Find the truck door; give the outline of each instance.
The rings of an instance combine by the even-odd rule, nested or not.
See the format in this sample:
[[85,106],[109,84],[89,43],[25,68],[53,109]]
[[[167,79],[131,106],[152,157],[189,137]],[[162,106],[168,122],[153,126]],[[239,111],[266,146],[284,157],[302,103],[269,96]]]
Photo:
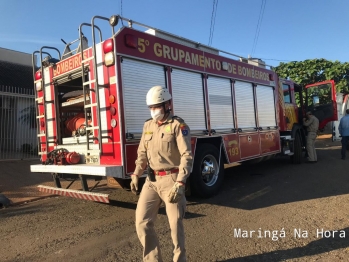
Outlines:
[[321,82],[306,86],[305,89],[306,92],[305,101],[306,110],[312,112],[314,116],[316,116],[319,120],[319,129],[323,129],[329,121],[336,121],[338,118],[337,112],[336,91],[335,87],[334,80],[329,80],[327,81]]
[[336,94],[337,106],[337,110],[338,114],[337,121],[333,121],[332,124],[332,141],[340,141],[341,139],[341,137],[338,129],[341,118],[345,116],[346,114],[346,110],[349,109],[348,98],[348,94],[338,93]]

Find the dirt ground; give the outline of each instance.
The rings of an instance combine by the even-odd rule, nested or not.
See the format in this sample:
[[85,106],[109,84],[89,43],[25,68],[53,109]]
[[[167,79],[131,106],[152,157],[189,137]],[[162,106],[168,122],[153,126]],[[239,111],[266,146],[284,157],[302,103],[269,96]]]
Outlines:
[[[227,169],[224,186],[218,195],[209,199],[188,198],[185,222],[187,255],[189,261],[346,261],[349,254],[349,177],[349,160],[340,160],[340,143],[321,138],[316,141],[318,164],[291,165],[287,158],[277,158],[255,165],[243,165]],[[112,189],[112,201],[110,205],[63,197],[50,197],[0,210],[0,261],[141,261],[142,249],[135,232],[134,223],[134,213],[138,197],[121,189]],[[159,212],[156,228],[161,245],[164,261],[171,261],[172,247],[170,232],[165,212],[163,208]],[[31,188],[34,184],[28,184],[26,188]]]

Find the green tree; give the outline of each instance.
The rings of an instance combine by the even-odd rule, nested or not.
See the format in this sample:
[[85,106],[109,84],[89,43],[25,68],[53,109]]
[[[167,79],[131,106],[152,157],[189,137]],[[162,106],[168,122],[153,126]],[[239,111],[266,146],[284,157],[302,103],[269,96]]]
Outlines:
[[287,63],[280,63],[279,66],[275,67],[273,71],[277,72],[280,77],[293,80],[295,82],[303,86],[310,84],[327,80],[334,80],[336,85],[336,92],[349,92],[349,63],[347,62],[342,63],[338,61],[329,61],[325,59],[309,59],[302,61],[295,61]]

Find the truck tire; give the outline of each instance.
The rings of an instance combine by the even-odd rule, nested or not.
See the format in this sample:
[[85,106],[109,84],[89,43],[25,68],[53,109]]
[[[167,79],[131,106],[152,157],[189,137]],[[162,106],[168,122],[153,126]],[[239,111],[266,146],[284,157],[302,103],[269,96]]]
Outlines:
[[291,160],[292,164],[300,164],[302,161],[302,149],[301,138],[298,132],[297,132],[295,137],[294,144],[293,153],[294,153],[292,157],[291,155]]
[[195,158],[194,160],[193,171],[189,178],[192,192],[194,195],[206,198],[212,196],[216,194],[220,188],[223,182],[224,178],[224,162],[219,160],[219,149],[213,145],[209,144],[200,144],[196,149]]

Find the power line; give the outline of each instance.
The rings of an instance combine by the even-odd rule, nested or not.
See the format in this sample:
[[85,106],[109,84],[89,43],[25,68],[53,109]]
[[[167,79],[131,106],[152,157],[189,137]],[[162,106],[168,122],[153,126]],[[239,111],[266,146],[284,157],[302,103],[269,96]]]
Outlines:
[[209,37],[208,46],[210,43],[212,29],[213,18],[214,14],[215,0],[213,2],[213,6],[212,10],[211,19],[210,28]]
[[257,25],[254,39],[252,48],[251,55],[253,55],[257,44],[258,34],[259,36],[259,30],[261,22],[261,18],[262,18],[264,11],[264,7],[263,9],[265,1],[266,0],[262,0],[262,3],[260,9]]
[[208,45],[211,45],[212,43],[213,36],[215,23],[216,16],[217,10],[218,0],[214,0],[213,3],[213,7],[211,17],[210,31]]
[[213,22],[212,33],[210,46],[212,43],[214,30],[216,17],[217,12],[218,0],[216,0],[215,12]]
[[255,51],[257,44],[259,36],[261,25],[264,13],[265,6],[266,4],[266,0],[262,0],[261,9],[260,7],[259,17],[256,29],[255,37],[254,38],[252,50],[251,55],[253,55]]
[[[123,0],[121,0],[120,3],[120,16],[123,17],[123,13],[122,15],[123,11]],[[122,26],[124,26],[123,21],[123,19],[121,19]]]
[[284,60],[280,59],[266,58],[260,58],[258,59],[265,60],[270,60],[284,62],[291,62],[295,60]]

